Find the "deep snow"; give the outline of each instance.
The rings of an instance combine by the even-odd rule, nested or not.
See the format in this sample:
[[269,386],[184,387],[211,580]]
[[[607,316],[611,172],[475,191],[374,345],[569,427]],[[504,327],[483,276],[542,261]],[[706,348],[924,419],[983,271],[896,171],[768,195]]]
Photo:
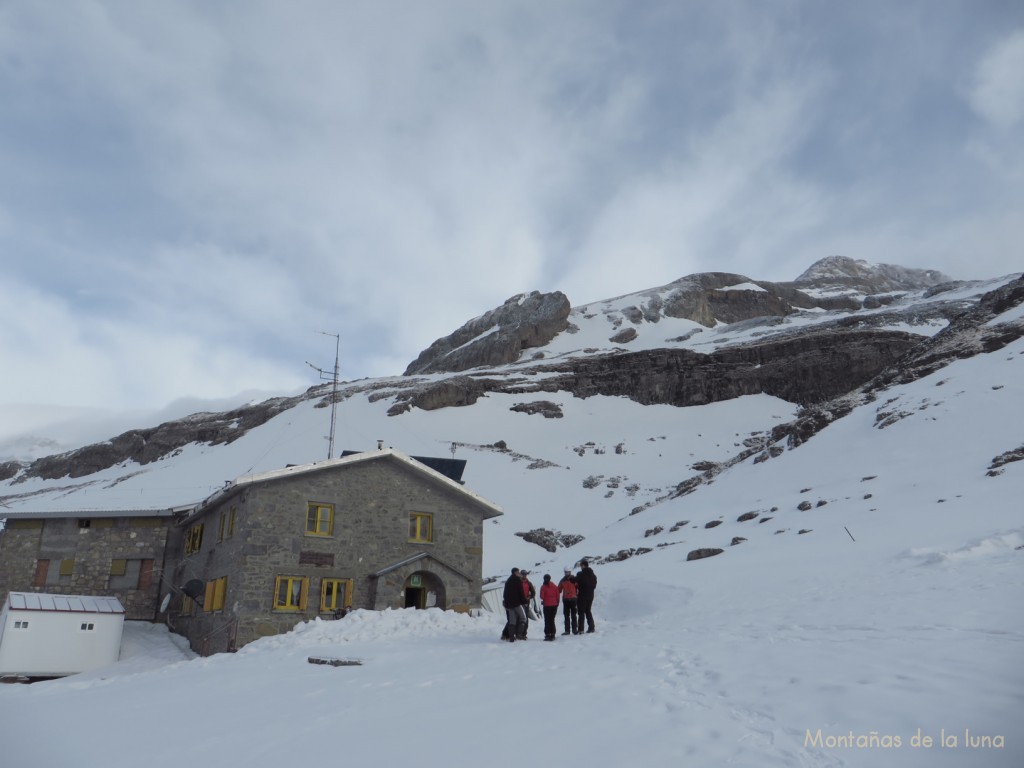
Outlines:
[[[892,388],[796,448],[760,464],[748,459],[687,496],[662,501],[634,515],[631,510],[665,497],[698,460],[724,461],[741,450],[744,439],[795,416],[794,405],[761,396],[692,409],[640,406],[623,399],[554,397],[566,414],[560,420],[509,412],[510,405],[534,398],[492,394],[473,407],[384,417],[387,404],[353,396],[339,406],[338,432],[352,447],[369,447],[379,438],[408,453],[444,455],[451,444],[467,463],[466,484],[507,511],[485,529],[485,574],[502,578],[513,564],[554,575],[583,556],[603,557],[625,549],[651,548],[620,562],[598,562],[597,634],[542,643],[535,628],[528,643],[500,643],[501,618],[428,611],[357,612],[339,621],[302,623],[292,633],[255,642],[237,653],[195,659],[160,626],[131,626],[123,660],[112,667],[45,684],[0,686],[0,742],[4,766],[270,766],[351,763],[362,766],[592,765],[695,766],[1018,766],[1024,764],[1024,510],[1024,462],[1009,463],[995,477],[987,474],[993,457],[1024,445],[1024,338],[998,351],[959,361],[912,384]],[[142,482],[180,503],[185,484],[200,496],[233,465],[260,470],[317,457],[326,411],[308,405],[282,415],[227,447],[196,446],[106,490],[138,499]],[[552,555],[513,534],[539,525],[586,536],[582,543]],[[360,659],[362,666],[309,665],[309,655]],[[687,563],[689,550],[719,546],[722,555]],[[107,484],[133,467],[108,473]]]

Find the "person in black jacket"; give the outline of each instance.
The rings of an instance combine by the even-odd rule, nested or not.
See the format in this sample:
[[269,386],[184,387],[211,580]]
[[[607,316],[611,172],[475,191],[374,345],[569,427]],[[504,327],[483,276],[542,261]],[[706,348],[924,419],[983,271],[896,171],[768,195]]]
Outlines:
[[581,569],[576,578],[576,582],[578,598],[578,625],[581,633],[585,619],[587,624],[587,633],[595,633],[595,622],[591,611],[597,583],[596,575],[590,567],[588,560],[582,560]]
[[510,577],[505,582],[503,594],[503,606],[506,610],[507,622],[503,639],[513,642],[517,639],[525,639],[525,635],[527,623],[525,608],[528,601],[524,593],[523,582],[519,568],[512,568]]

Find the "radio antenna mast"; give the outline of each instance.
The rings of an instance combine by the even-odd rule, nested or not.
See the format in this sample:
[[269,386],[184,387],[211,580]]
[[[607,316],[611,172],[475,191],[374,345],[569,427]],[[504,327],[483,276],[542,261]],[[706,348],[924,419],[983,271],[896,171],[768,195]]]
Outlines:
[[333,459],[333,454],[335,438],[336,420],[336,411],[339,375],[340,334],[336,334],[320,331],[322,335],[334,337],[336,341],[336,354],[334,364],[333,375],[307,361],[308,365],[319,373],[321,380],[332,382],[331,405],[331,420],[328,440],[329,444],[328,453],[328,460]]

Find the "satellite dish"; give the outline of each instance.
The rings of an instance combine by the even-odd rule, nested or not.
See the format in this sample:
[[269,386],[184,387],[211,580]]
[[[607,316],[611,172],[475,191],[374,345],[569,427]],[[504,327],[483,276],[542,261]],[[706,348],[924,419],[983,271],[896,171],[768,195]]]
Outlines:
[[160,613],[166,612],[169,606],[172,596],[169,591],[165,596],[161,602],[159,609]]
[[202,580],[196,579],[191,579],[182,587],[182,591],[189,597],[193,599],[201,602],[205,594],[205,584]]

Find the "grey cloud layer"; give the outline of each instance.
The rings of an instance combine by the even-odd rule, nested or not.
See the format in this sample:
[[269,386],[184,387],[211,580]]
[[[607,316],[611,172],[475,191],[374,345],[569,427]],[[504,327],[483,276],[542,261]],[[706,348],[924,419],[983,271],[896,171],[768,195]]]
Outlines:
[[309,379],[303,361],[329,353],[315,330],[341,330],[347,377],[396,373],[432,340],[518,291],[562,289],[578,304],[669,281],[690,272],[715,269],[789,280],[817,258],[832,253],[941,269],[961,278],[1012,272],[1022,206],[1022,12],[1018,3],[680,3],[280,2],[143,4],[83,0],[58,4],[14,2],[0,10],[0,247],[7,275],[0,317],[7,327],[31,328],[31,340],[4,340],[0,352],[20,374],[2,386],[0,401],[70,396],[42,373],[54,362],[84,367],[79,403],[158,404],[183,395],[224,396],[247,388],[291,388]]

